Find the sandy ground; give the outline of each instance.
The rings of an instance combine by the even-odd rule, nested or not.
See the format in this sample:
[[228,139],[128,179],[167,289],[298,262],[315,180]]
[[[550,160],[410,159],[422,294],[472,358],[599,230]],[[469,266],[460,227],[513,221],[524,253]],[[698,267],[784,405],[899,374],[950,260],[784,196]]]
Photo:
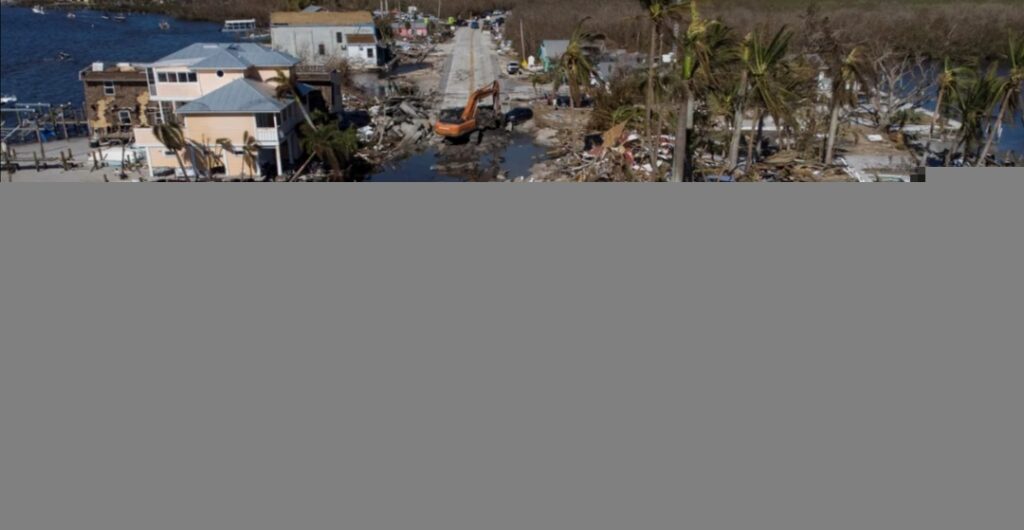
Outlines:
[[[90,156],[89,142],[87,138],[75,138],[68,141],[58,141],[45,143],[45,147],[48,154],[60,151],[66,152],[70,148],[75,160],[81,163],[82,167],[67,171],[58,168],[39,171],[32,169],[21,169],[12,175],[6,172],[0,173],[0,179],[4,182],[104,182],[104,176],[111,182],[122,182],[119,175],[119,168],[106,167],[93,171]],[[19,159],[39,147],[25,144],[13,147],[19,152]],[[140,172],[130,172],[128,181],[137,180],[144,175]]]

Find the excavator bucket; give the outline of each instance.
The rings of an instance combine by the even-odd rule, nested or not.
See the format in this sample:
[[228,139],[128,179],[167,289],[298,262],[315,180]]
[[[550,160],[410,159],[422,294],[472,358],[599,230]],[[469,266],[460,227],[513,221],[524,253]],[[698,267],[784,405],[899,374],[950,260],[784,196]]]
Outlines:
[[[466,104],[462,109],[455,108],[443,109],[434,127],[435,133],[448,138],[460,138],[478,130],[500,127],[503,120],[495,118],[500,114],[502,118],[500,106],[500,85],[496,79],[492,84],[476,90],[470,95]],[[493,107],[489,108],[488,114],[494,116],[486,120],[480,120],[481,110],[480,101],[489,96],[493,98]]]

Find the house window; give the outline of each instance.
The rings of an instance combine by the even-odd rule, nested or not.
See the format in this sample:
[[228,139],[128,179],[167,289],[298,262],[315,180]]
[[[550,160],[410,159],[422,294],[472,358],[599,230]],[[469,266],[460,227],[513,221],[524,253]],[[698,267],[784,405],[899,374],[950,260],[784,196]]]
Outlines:
[[159,82],[164,83],[168,82],[168,77],[167,73],[161,72],[157,74],[157,78]]
[[188,80],[191,84],[197,82],[197,74],[193,72],[189,72],[191,73],[188,73]]
[[182,83],[195,82],[195,74],[191,73],[183,72],[177,72],[177,82]]
[[128,126],[132,125],[131,110],[120,110],[118,114],[119,123],[122,125]]
[[318,47],[318,52],[320,56],[326,55],[326,48],[324,44],[319,44]]
[[371,59],[374,58],[374,48],[367,48],[366,51],[366,57]]
[[172,72],[166,74],[166,82],[169,83],[177,83],[177,74]]
[[274,128],[274,114],[264,113],[256,114],[256,126],[259,128]]
[[156,78],[154,70],[151,68],[147,68],[147,83],[150,95],[152,96],[157,95],[156,85]]
[[340,44],[343,44],[344,40],[344,36],[343,32],[337,32],[336,35],[336,42]]
[[116,90],[114,82],[110,81],[104,81],[104,95],[111,96],[116,95]]

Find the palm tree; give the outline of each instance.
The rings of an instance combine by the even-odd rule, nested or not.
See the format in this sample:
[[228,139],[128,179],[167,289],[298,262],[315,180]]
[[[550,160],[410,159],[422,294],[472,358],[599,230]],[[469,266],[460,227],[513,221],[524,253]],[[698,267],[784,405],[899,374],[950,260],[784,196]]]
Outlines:
[[[256,164],[259,151],[259,146],[256,140],[255,136],[250,135],[248,131],[244,131],[243,136],[243,142],[240,149],[242,156],[242,165],[240,173],[240,177],[243,181],[248,169],[250,176],[256,177]],[[224,150],[234,153],[236,149],[230,139],[226,138],[220,138],[215,141]]]
[[733,108],[733,130],[730,142],[727,165],[728,171],[733,172],[737,166],[742,132],[743,117],[745,112],[744,103],[749,86],[749,67],[753,42],[755,35],[752,33],[747,35],[738,47],[738,54],[740,58],[740,76],[732,98]]
[[678,81],[681,104],[677,116],[675,143],[673,153],[672,180],[677,182],[691,180],[686,160],[689,155],[688,132],[692,125],[692,116],[695,109],[695,96],[700,88],[704,93],[717,84],[712,71],[728,62],[730,57],[727,51],[732,39],[730,31],[727,27],[716,21],[705,21],[699,14],[696,0],[692,0],[691,5],[690,23],[685,33],[678,40],[676,48],[679,55],[675,73]]
[[301,141],[303,149],[311,155],[297,173],[297,176],[314,157],[318,158],[331,167],[331,180],[341,180],[343,173],[343,167],[358,148],[358,142],[355,129],[350,128],[343,131],[338,128],[337,122],[333,122],[318,129],[303,123],[303,137]]
[[862,48],[856,46],[848,53],[841,56],[836,52],[829,59],[827,67],[831,81],[830,94],[830,122],[823,162],[827,165],[833,164],[835,146],[837,138],[841,111],[844,107],[856,105],[858,96],[861,92],[869,89],[870,85],[869,79],[873,76],[871,62],[866,56]]
[[973,70],[965,67],[953,65],[947,56],[943,63],[943,68],[937,79],[938,92],[935,109],[929,130],[929,138],[934,137],[934,131],[936,124],[940,122],[942,115],[944,99],[947,94],[954,89],[960,79],[967,77],[973,74]]
[[[730,150],[730,171],[736,167],[738,159],[738,146],[746,107],[752,107],[755,113],[751,131],[748,137],[748,149],[746,167],[748,172],[752,166],[754,154],[754,126],[760,122],[766,114],[773,116],[779,124],[779,117],[787,117],[791,114],[786,101],[794,96],[780,79],[781,71],[786,67],[785,60],[789,43],[793,35],[786,27],[782,27],[769,41],[765,42],[755,33],[748,36],[745,40],[740,51],[744,69],[746,81],[737,100],[737,109],[733,137]],[[731,146],[736,145],[735,153]]]
[[276,84],[276,96],[280,99],[290,99],[294,100],[308,125],[315,129],[316,125],[312,119],[299,93],[299,84],[292,76],[278,68],[275,76],[266,80],[270,83]]
[[688,2],[676,3],[676,0],[639,0],[646,13],[645,17],[650,22],[651,32],[648,54],[648,68],[646,94],[646,106],[647,110],[645,122],[646,134],[649,138],[653,136],[652,125],[652,115],[655,104],[655,70],[661,59],[657,57],[657,49],[664,30],[668,28],[671,20],[680,16],[685,13]]
[[[182,127],[177,123],[173,121],[169,121],[162,124],[155,125],[153,128],[153,133],[157,140],[169,150],[173,151],[183,175],[187,180],[187,172],[180,151],[186,148],[188,144],[185,138]],[[197,173],[195,179],[199,178]]]
[[957,141],[947,153],[946,158],[946,165],[948,165],[954,152],[963,147],[964,161],[968,160],[969,156],[985,137],[985,125],[991,117],[993,110],[1003,96],[1004,92],[1004,81],[997,76],[997,67],[994,63],[984,74],[975,78],[962,79],[951,93],[951,105],[961,121],[961,126],[957,136]]
[[580,103],[582,94],[589,91],[592,76],[596,70],[593,64],[582,48],[585,44],[594,40],[604,39],[602,35],[591,33],[583,29],[583,25],[591,17],[586,17],[578,22],[570,38],[566,49],[561,56],[556,67],[554,88],[557,93],[563,81],[569,86],[570,104],[573,108]]
[[547,84],[551,82],[551,77],[549,73],[532,73],[530,76],[530,81],[534,91],[534,95],[539,95],[539,86]]
[[1021,101],[1024,94],[1024,35],[1016,37],[1011,36],[1009,44],[1009,53],[1010,69],[1007,77],[1000,88],[1003,94],[1000,106],[999,114],[992,126],[984,147],[979,157],[979,164],[984,166],[998,131],[999,125],[1005,122],[1008,115],[1012,115],[1023,106]]

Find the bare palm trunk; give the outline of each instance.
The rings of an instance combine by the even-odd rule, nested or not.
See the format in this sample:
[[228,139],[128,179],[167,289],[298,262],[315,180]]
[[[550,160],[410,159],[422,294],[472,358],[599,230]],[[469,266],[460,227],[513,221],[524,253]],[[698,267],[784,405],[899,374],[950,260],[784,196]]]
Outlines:
[[683,88],[686,93],[677,118],[676,134],[673,152],[673,164],[671,176],[671,182],[682,182],[687,180],[685,175],[686,159],[688,155],[688,120],[691,96],[688,86]]
[[764,112],[760,109],[757,110],[751,129],[748,135],[747,157],[746,164],[746,172],[750,173],[753,167],[755,152],[755,147],[756,141],[755,137],[756,129],[753,124],[760,122]]
[[1012,95],[1012,91],[1007,91],[1001,103],[1001,106],[999,114],[992,126],[986,142],[978,160],[978,164],[982,167],[987,166],[986,159],[993,145],[996,136],[999,129],[999,125],[1002,124]]
[[964,161],[966,164],[966,155],[967,139],[966,134],[961,134],[956,143],[948,149],[945,159],[944,164],[947,168],[951,164],[953,155],[960,149],[961,145],[964,145],[965,149],[964,154]]
[[826,150],[824,156],[824,164],[829,165],[833,163],[836,138],[838,133],[839,117],[839,105],[835,104],[834,103],[831,112],[829,130],[827,140]]
[[302,101],[296,93],[296,102],[297,102],[304,119],[309,126],[315,130],[317,127],[307,110],[304,103]]
[[292,179],[296,178],[301,175],[306,168],[312,161],[316,155],[314,154],[308,157],[307,159],[292,176]]
[[742,130],[742,123],[744,111],[744,99],[746,95],[746,89],[748,72],[745,68],[741,74],[740,85],[740,89],[735,106],[733,125],[734,127],[729,150],[727,167],[730,172],[737,168]]
[[126,149],[127,141],[122,140],[122,146],[121,155],[122,157],[120,171],[120,178],[123,180],[127,179],[128,175],[127,176],[126,162],[127,164],[126,155]]
[[657,27],[652,22],[651,36],[648,57],[648,70],[646,92],[646,111],[645,132],[649,139],[652,135],[652,113],[655,102],[655,97],[654,84],[656,63],[655,62],[655,55],[657,47],[658,37]]
[[935,111],[933,115],[929,131],[929,138],[934,138],[934,130],[936,125],[941,119],[941,113],[942,105],[945,93],[945,86],[941,86],[939,91],[936,104]]
[[[654,140],[655,150],[660,149],[660,137],[664,129],[664,109],[661,105],[660,101],[657,111],[657,122],[652,139]],[[660,63],[663,52],[663,44],[662,39],[659,39],[658,44],[657,59]],[[655,99],[659,95],[656,90],[655,95]]]
[[175,156],[181,170],[182,170],[183,178],[188,179],[187,171],[184,164],[184,161],[179,152],[175,149]]

